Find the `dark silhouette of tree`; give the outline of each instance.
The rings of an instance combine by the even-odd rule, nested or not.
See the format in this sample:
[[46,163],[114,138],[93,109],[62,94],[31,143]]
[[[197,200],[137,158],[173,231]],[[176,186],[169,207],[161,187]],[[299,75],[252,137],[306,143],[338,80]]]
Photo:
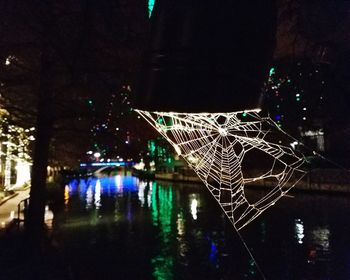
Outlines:
[[[50,156],[50,149],[59,160],[74,158],[87,148],[88,143],[83,137],[88,137],[93,115],[95,119],[99,117],[99,112],[92,112],[88,106],[88,101],[92,98],[103,105],[103,100],[126,84],[132,84],[136,73],[145,36],[147,32],[147,2],[137,0],[103,1],[84,0],[58,1],[43,0],[31,1],[10,0],[0,2],[0,86],[2,106],[8,110],[15,121],[24,126],[35,126],[36,130],[31,183],[31,197],[26,228],[33,233],[40,232],[43,226],[47,168]],[[75,151],[75,155],[70,155],[71,151]]]

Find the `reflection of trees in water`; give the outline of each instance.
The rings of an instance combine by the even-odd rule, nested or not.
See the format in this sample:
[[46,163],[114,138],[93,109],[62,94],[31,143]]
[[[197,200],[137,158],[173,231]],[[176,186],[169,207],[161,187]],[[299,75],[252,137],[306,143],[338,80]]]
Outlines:
[[329,262],[330,256],[330,230],[328,225],[326,225],[322,227],[318,226],[308,232],[307,236],[309,247],[310,248],[308,252],[308,263],[314,264],[318,262]]

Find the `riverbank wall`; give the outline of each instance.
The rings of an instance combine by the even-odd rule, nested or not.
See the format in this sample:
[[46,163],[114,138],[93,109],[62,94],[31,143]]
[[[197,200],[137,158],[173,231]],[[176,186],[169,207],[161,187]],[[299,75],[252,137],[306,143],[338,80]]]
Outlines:
[[[350,193],[350,171],[345,170],[333,169],[314,169],[314,170],[307,172],[303,178],[295,185],[294,189],[302,191],[329,192],[340,193]],[[155,173],[155,180],[162,180],[179,182],[194,183],[203,183],[196,174],[183,174],[173,172],[175,173]],[[254,184],[249,184],[249,187],[254,188],[271,188],[276,185],[276,181],[272,179],[265,179],[263,180],[258,180],[254,181]],[[286,184],[286,188],[291,187],[293,183],[289,184]]]

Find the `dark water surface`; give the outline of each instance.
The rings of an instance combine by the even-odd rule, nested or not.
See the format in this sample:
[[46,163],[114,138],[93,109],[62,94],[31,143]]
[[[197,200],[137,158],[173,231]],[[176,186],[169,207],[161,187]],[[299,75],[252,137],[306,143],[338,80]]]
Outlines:
[[[65,213],[55,216],[55,234],[69,268],[72,279],[240,279],[262,279],[235,231],[205,187],[201,185],[188,185],[179,183],[143,182],[133,176],[119,176],[97,179],[80,179],[71,181],[65,188]],[[350,279],[350,196],[332,196],[313,194],[296,193],[291,196],[282,199],[240,232],[257,260],[267,279],[293,279],[302,280],[334,279],[345,280]],[[261,195],[256,191],[251,191],[253,195]]]

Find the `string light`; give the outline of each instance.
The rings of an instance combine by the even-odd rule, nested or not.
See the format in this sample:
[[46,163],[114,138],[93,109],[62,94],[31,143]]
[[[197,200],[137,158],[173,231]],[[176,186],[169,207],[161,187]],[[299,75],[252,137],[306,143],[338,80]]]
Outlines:
[[8,123],[8,112],[4,110],[0,110],[0,156],[3,156],[5,159],[5,167],[2,166],[2,161],[0,161],[0,171],[4,176],[4,185],[5,189],[10,189],[12,186],[11,182],[12,174],[12,170],[16,168],[16,181],[14,186],[21,186],[25,183],[29,182],[30,178],[30,172],[31,158],[29,154],[29,148],[30,142],[34,140],[34,136],[30,134],[35,130],[32,128],[23,128],[18,126],[12,125]]

